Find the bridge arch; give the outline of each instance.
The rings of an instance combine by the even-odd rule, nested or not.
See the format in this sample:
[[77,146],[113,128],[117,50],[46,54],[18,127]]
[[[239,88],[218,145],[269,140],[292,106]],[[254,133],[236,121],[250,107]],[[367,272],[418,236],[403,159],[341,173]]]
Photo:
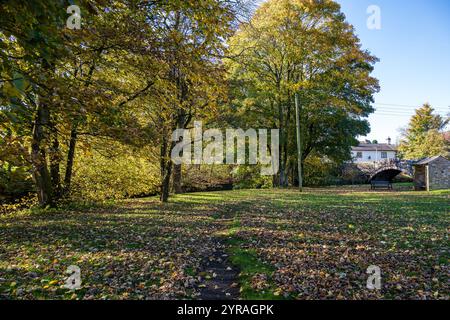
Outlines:
[[370,182],[374,180],[383,181],[392,181],[396,176],[402,173],[408,176],[413,177],[413,166],[414,162],[409,160],[390,160],[388,161],[377,162],[371,163],[362,163],[356,164],[357,169],[364,175],[365,181]]
[[376,171],[370,175],[369,180],[369,182],[374,181],[393,181],[395,177],[402,173],[406,173],[405,171],[398,168],[381,168]]
[[412,165],[412,161],[390,161],[384,163],[369,173],[369,182],[374,181],[388,181],[392,182],[395,177],[400,174],[403,173],[409,176],[413,175]]

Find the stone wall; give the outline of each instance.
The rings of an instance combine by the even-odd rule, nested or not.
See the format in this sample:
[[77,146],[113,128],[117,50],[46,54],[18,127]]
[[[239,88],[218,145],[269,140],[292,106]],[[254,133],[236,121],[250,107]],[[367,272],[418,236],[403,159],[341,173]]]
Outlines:
[[439,158],[429,164],[429,176],[430,190],[450,189],[450,161],[443,158]]

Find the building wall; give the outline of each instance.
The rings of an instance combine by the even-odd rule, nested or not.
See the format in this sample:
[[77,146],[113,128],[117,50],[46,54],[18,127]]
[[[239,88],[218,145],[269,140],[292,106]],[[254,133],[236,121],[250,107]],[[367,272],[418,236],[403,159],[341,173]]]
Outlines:
[[450,189],[450,161],[443,158],[440,158],[436,160],[429,164],[429,176],[430,190]]
[[363,155],[363,158],[357,158],[357,153],[356,151],[352,151],[352,157],[356,163],[371,162],[380,161],[391,160],[396,159],[396,152],[392,151],[387,151],[387,159],[382,159],[382,151],[362,151]]

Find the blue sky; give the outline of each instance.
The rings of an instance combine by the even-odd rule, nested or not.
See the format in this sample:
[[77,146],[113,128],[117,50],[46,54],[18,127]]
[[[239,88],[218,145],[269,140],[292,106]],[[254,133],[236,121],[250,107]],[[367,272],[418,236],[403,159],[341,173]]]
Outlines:
[[[377,112],[369,118],[372,130],[368,138],[385,141],[389,135],[395,142],[399,135],[398,129],[407,125],[410,115],[414,114],[414,106],[419,106],[428,101],[442,115],[446,115],[450,110],[450,0],[337,0],[341,5],[348,21],[353,24],[364,48],[369,50],[381,60],[375,67],[374,76],[380,80],[381,92],[375,96]],[[371,5],[377,5],[381,10],[381,30],[369,30],[367,26],[367,8]]]
[[[381,90],[375,97],[377,112],[369,118],[372,130],[367,139],[385,142],[389,136],[396,142],[400,135],[399,129],[407,126],[410,116],[414,114],[414,110],[425,102],[429,102],[436,110],[440,114],[444,116],[450,111],[450,0],[334,0],[340,3],[348,21],[352,24],[361,40],[362,46],[381,60],[376,65],[373,75],[380,80]],[[381,10],[381,30],[369,30],[367,26],[368,15],[367,8],[372,5],[377,5]]]

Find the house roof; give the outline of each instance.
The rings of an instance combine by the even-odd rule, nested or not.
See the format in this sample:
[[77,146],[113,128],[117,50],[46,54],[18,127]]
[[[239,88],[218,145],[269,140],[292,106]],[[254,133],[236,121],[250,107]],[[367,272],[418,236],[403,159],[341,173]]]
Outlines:
[[444,133],[444,138],[445,140],[450,142],[450,131],[448,131]]
[[390,151],[397,152],[397,149],[395,145],[385,144],[376,144],[360,143],[359,146],[353,147],[352,146],[352,151],[358,152],[359,151]]
[[444,159],[449,162],[450,162],[450,161],[445,158],[441,156],[436,156],[432,157],[429,157],[421,160],[415,163],[414,165],[417,166],[423,165],[427,165],[435,161],[440,158]]

